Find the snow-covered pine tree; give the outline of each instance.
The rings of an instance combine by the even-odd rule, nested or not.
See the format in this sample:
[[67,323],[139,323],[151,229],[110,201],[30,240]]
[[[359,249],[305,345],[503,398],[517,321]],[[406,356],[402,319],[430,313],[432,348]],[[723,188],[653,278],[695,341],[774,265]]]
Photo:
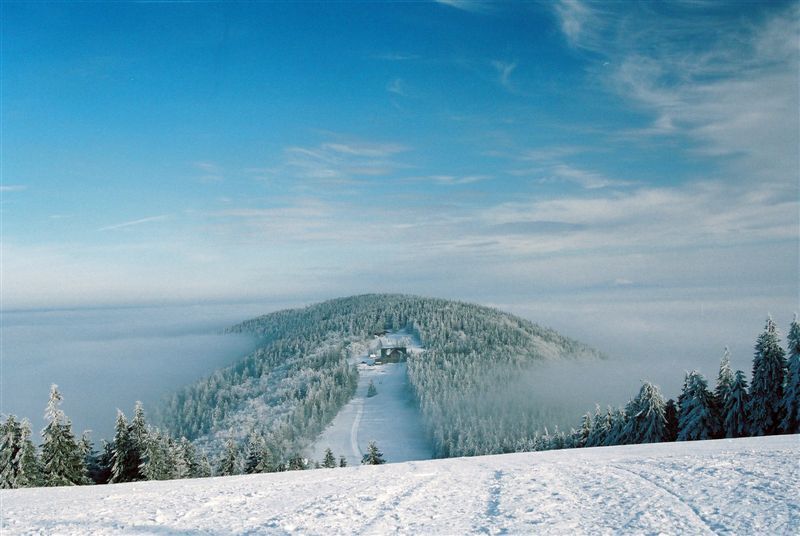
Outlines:
[[140,459],[132,453],[133,445],[130,428],[122,411],[118,410],[115,428],[115,435],[112,446],[112,459],[110,483],[132,482],[140,478]]
[[665,432],[665,441],[671,442],[676,441],[678,430],[678,408],[675,399],[669,399],[665,406],[665,419],[666,423]]
[[328,468],[336,468],[336,460],[330,448],[326,448],[323,462],[321,467]]
[[628,418],[623,435],[627,444],[655,443],[665,441],[666,435],[665,402],[657,386],[645,380],[638,394],[629,405],[626,411]]
[[796,313],[787,336],[788,356],[783,398],[783,404],[784,416],[781,426],[781,430],[786,433],[796,433],[800,432],[800,326]]
[[624,438],[624,432],[627,420],[626,412],[621,408],[614,408],[610,415],[610,426],[604,442],[604,446],[611,446],[623,444]]
[[144,448],[141,454],[139,472],[142,477],[147,480],[164,480],[174,478],[185,478],[189,471],[181,464],[181,460],[174,456],[174,445],[157,430],[151,430],[143,436]]
[[594,413],[592,417],[592,424],[588,435],[584,443],[583,447],[592,447],[602,445],[604,440],[604,436],[607,431],[602,428],[605,420],[605,414],[601,412],[599,404],[596,404]]
[[752,378],[750,389],[750,435],[755,436],[771,435],[778,433],[783,414],[783,392],[784,372],[786,367],[785,354],[779,343],[777,327],[770,315],[767,320],[764,332],[758,338],[755,349]]
[[40,486],[44,484],[42,477],[42,467],[39,458],[36,454],[36,447],[31,440],[31,423],[26,419],[22,419],[22,423],[20,427],[20,441],[21,447],[17,454],[18,458],[19,473],[17,475],[17,485],[21,488],[30,488]]
[[684,384],[684,390],[681,394],[682,401],[679,410],[679,427],[677,441],[685,441],[709,439],[719,436],[720,431],[719,419],[715,412],[713,393],[709,391],[706,379],[698,371],[693,371],[687,374]]
[[98,456],[98,473],[92,477],[96,484],[109,484],[112,475],[113,457],[113,445],[104,439],[101,442],[100,452]]
[[287,467],[289,471],[300,470],[305,470],[309,468],[308,462],[300,453],[296,453],[290,457]]
[[724,349],[723,356],[721,360],[715,391],[715,401],[717,409],[721,413],[722,409],[725,405],[725,397],[729,390],[734,378],[730,363],[730,352],[727,346]]
[[11,489],[20,487],[17,479],[20,471],[19,460],[19,453],[22,447],[21,437],[22,433],[21,426],[14,415],[9,415],[6,421],[0,428],[0,489]]
[[362,464],[367,465],[378,465],[386,463],[383,457],[383,455],[378,448],[375,441],[371,441],[368,445],[367,453],[363,456],[362,460]]
[[73,435],[71,422],[67,419],[60,407],[62,397],[55,383],[51,388],[50,396],[46,410],[45,417],[48,423],[42,431],[41,464],[43,475],[44,485],[51,486],[84,485],[88,483],[82,452]]
[[182,436],[176,443],[176,451],[181,464],[187,469],[187,476],[182,478],[195,478],[209,475],[203,475],[200,466],[200,460],[198,459],[197,452],[194,446],[187,438]]
[[130,461],[131,465],[136,467],[136,474],[132,480],[141,480],[145,478],[141,471],[144,451],[148,442],[148,431],[142,403],[136,400],[134,411],[134,415],[130,423],[130,431],[129,435],[130,441]]
[[246,447],[246,454],[244,472],[248,474],[260,473],[265,472],[265,467],[264,460],[266,447],[263,437],[253,429],[249,435]]
[[579,448],[590,445],[587,444],[592,433],[594,425],[594,416],[588,411],[583,417],[580,428],[577,432],[573,441],[574,447]]
[[239,458],[238,447],[234,440],[231,438],[226,441],[225,450],[219,462],[217,470],[217,475],[222,476],[228,476],[240,474],[239,465]]
[[737,370],[728,391],[725,395],[725,404],[722,411],[722,421],[725,437],[731,438],[748,436],[749,431],[749,424],[750,420],[748,415],[749,399],[747,380],[743,371]]
[[197,477],[199,478],[208,477],[212,476],[213,470],[210,462],[207,456],[204,452],[199,456],[197,471]]
[[92,482],[96,482],[97,476],[101,470],[99,456],[90,438],[90,431],[84,431],[79,442],[79,446],[83,455],[84,463],[86,467],[88,479]]
[[17,481],[18,487],[37,487],[43,484],[40,462],[37,456],[36,449],[31,439],[31,427],[30,423],[27,419],[23,419],[21,426],[21,437],[20,435],[21,447],[18,455],[19,463],[18,461],[19,472],[17,476]]

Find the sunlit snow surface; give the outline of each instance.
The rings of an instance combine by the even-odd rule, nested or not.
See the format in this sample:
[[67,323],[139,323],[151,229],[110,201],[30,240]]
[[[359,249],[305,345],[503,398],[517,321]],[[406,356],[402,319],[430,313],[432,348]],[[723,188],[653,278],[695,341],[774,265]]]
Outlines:
[[763,438],[600,448],[399,463],[377,466],[164,482],[149,482],[103,486],[2,491],[4,534],[35,533],[70,534],[381,534],[386,533],[435,534],[487,533],[492,534],[678,533],[697,534],[800,534],[800,435]]

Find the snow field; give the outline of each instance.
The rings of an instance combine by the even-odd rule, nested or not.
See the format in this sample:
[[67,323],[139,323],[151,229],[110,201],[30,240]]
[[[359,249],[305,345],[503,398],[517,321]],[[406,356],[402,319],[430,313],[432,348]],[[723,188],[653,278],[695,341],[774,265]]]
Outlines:
[[[338,461],[340,456],[345,456],[349,465],[359,465],[369,442],[374,440],[388,462],[396,462],[431,459],[433,451],[421,421],[421,416],[415,404],[408,380],[406,363],[393,363],[372,366],[360,364],[362,359],[368,356],[369,350],[364,347],[364,351],[355,355],[354,362],[359,366],[359,383],[354,397],[339,412],[331,423],[307,450],[306,454],[310,460],[322,461],[326,448],[331,448]],[[406,340],[411,342],[409,350],[416,354],[423,352],[420,341],[405,331],[399,331],[383,337],[388,342]],[[374,382],[378,394],[373,397],[366,397],[370,381]]]
[[[336,457],[344,455],[350,465],[358,465],[369,441],[375,440],[387,461],[397,462],[432,458],[432,448],[428,441],[408,385],[405,363],[392,363],[378,366],[359,365],[359,383],[355,396],[337,415],[334,420],[308,450],[309,459],[321,461],[326,448],[331,448]],[[378,394],[372,398],[366,396],[370,380],[376,386]]]
[[391,533],[418,534],[589,534],[645,533],[690,534],[797,534],[800,530],[800,435],[742,439],[594,448],[426,461],[271,474],[69,488],[1,490],[3,534],[382,534]]

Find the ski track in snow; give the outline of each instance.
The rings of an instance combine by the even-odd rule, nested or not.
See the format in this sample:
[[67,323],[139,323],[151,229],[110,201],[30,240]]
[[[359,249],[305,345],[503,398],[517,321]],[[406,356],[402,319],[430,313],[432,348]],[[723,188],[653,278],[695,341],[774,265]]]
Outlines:
[[363,412],[363,400],[353,401],[354,404],[358,403],[358,409],[351,428],[350,435],[350,440],[351,452],[356,459],[360,459],[363,455],[358,443],[358,432]]
[[759,438],[597,448],[425,461],[272,474],[70,488],[44,488],[0,491],[3,534],[277,534],[436,534],[767,534],[800,534],[800,435]]

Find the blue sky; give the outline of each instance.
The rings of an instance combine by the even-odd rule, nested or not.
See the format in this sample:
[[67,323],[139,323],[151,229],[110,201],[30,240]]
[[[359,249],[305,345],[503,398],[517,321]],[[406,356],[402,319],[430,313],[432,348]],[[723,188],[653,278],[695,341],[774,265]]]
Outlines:
[[596,3],[568,0],[538,3],[448,2],[370,3],[2,3],[2,170],[3,308],[19,308],[291,297],[313,299],[371,291],[401,291],[474,300],[509,308],[560,327],[574,321],[590,338],[609,328],[630,336],[711,318],[722,321],[731,334],[770,311],[789,315],[798,303],[798,3],[701,1]]

